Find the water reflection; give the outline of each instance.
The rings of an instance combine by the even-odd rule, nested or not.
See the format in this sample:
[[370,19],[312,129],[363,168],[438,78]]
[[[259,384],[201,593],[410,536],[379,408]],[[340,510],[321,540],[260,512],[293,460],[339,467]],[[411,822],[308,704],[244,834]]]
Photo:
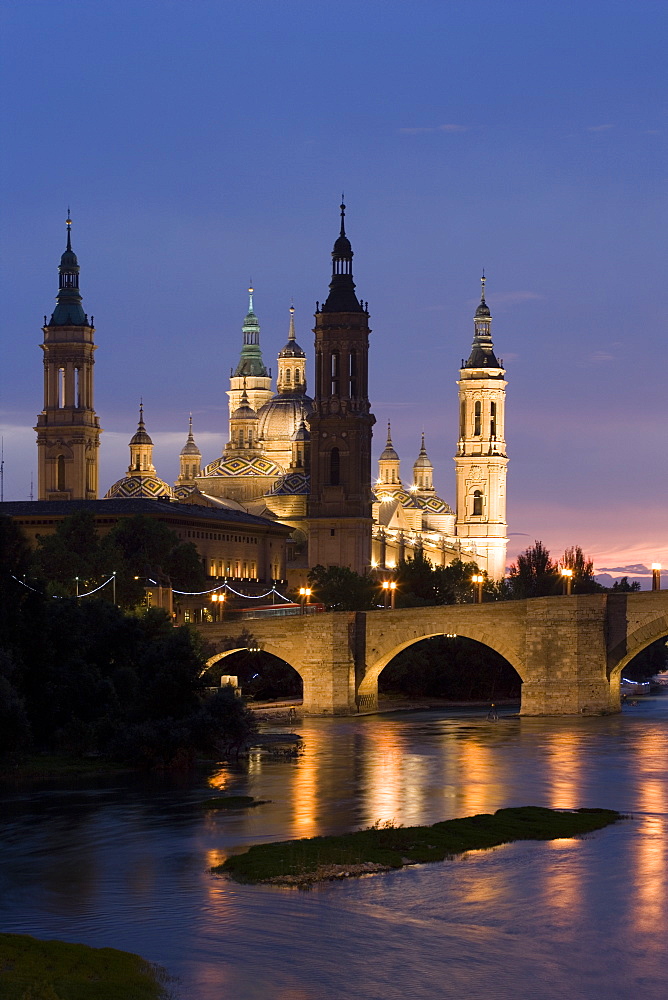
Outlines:
[[[668,809],[665,762],[668,758],[668,699],[645,702],[635,713],[608,719],[505,719],[493,724],[474,711],[303,721],[304,752],[298,758],[274,760],[262,755],[194,777],[128,776],[89,780],[71,788],[53,783],[5,791],[1,838],[0,917],[4,929],[136,950],[183,977],[183,1000],[217,1000],[224,995],[240,1000],[317,1000],[483,996],[561,998],[564,992],[583,998],[663,998],[667,967],[660,930],[668,921],[668,888],[664,857]],[[407,825],[530,803],[556,807],[603,806],[630,812],[635,819],[584,839],[512,845],[377,878],[321,886],[309,893],[238,885],[210,875],[210,868],[251,843],[349,830],[388,820]],[[271,800],[252,810],[205,812],[200,804],[213,790]]]

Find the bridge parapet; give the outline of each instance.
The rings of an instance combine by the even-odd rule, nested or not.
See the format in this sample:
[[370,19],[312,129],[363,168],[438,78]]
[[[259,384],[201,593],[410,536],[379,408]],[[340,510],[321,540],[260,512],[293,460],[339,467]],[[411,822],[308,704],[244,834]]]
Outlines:
[[668,591],[654,593],[574,595],[478,605],[459,605],[353,613],[333,612],[290,618],[251,619],[198,626],[204,636],[214,642],[239,635],[242,627],[248,630],[263,649],[290,663],[301,675],[304,685],[304,711],[314,714],[347,714],[377,706],[378,677],[385,666],[402,649],[429,636],[451,634],[473,639],[499,652],[515,668],[523,681],[521,713],[527,715],[592,714],[619,710],[619,679],[623,666],[647,644],[668,633]]

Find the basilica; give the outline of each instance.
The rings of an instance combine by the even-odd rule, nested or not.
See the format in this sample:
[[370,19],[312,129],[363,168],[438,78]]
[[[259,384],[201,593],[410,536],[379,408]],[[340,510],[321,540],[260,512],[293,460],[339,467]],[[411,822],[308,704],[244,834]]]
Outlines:
[[[275,385],[264,360],[260,342],[260,327],[250,287],[248,311],[242,324],[240,352],[229,378],[229,436],[222,455],[202,457],[191,423],[179,459],[179,475],[172,485],[160,478],[153,463],[153,445],[140,404],[138,426],[129,443],[130,459],[126,473],[105,493],[104,501],[154,500],[177,507],[202,509],[284,527],[286,542],[281,572],[293,586],[305,581],[308,569],[318,564],[347,566],[361,573],[373,569],[388,570],[420,551],[436,567],[460,559],[474,561],[495,580],[504,575],[507,539],[505,483],[507,461],[504,436],[505,371],[495,354],[483,276],[481,300],[475,312],[472,350],[459,371],[459,428],[453,432],[456,489],[454,509],[436,493],[424,433],[410,474],[402,478],[400,459],[392,443],[390,423],[375,475],[372,471],[371,442],[374,420],[368,395],[369,305],[356,297],[352,268],[353,250],[345,229],[345,206],[341,204],[340,231],[332,251],[332,270],[328,294],[315,313],[315,380],[309,396],[306,352],[296,339],[294,307],[290,307],[287,340],[278,354]],[[37,425],[40,501],[97,500],[100,427],[93,405],[94,325],[83,310],[77,257],[72,249],[69,217],[66,249],[61,259],[56,309],[44,329],[45,400]],[[209,567],[210,576],[234,575],[223,552]]]

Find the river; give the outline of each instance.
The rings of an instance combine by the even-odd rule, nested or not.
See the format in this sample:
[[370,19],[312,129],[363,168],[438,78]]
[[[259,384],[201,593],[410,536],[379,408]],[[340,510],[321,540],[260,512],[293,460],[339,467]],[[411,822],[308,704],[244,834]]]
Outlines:
[[[304,736],[304,751],[299,758],[272,760],[263,755],[198,776],[122,775],[4,787],[1,826],[0,926],[3,930],[132,950],[164,966],[177,978],[176,994],[184,1000],[435,1000],[439,998],[622,1000],[668,996],[666,823],[668,818],[668,698],[647,698],[614,717],[534,719],[503,716],[489,723],[479,709],[410,712],[352,718],[299,720],[293,728]],[[209,871],[211,865],[255,842],[350,830],[388,819],[408,826],[525,803],[555,807],[609,807],[630,813],[633,818],[582,839],[515,844],[392,873],[319,885],[310,891],[238,885]],[[272,801],[249,811],[206,813],[199,806],[212,787]]]

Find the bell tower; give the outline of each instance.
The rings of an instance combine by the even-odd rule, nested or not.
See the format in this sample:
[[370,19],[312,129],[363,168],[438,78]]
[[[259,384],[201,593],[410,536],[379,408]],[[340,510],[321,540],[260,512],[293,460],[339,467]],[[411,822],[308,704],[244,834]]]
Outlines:
[[332,252],[332,277],[326,302],[316,305],[315,324],[315,393],[312,412],[309,418],[311,463],[308,513],[309,531],[309,565],[344,566],[363,574],[369,567],[371,560],[372,505],[371,484],[371,440],[374,421],[368,397],[368,340],[370,332],[367,304],[356,298],[352,270],[353,251],[345,230],[345,205],[341,204],[341,227]]
[[68,211],[67,226],[67,245],[59,266],[59,288],[56,307],[49,322],[43,326],[44,408],[37,418],[38,472],[38,496],[40,500],[98,499],[98,455],[100,428],[93,402],[94,327],[84,312],[79,287],[79,264],[71,245],[71,219]]
[[508,462],[504,435],[505,413],[505,370],[495,356],[491,334],[491,314],[485,299],[485,277],[483,272],[481,300],[474,317],[474,336],[471,354],[460,370],[459,391],[460,421],[457,454],[454,460],[456,468],[456,535],[475,546],[478,553],[486,557],[488,576],[497,581],[504,577],[507,545],[506,496],[506,470]]

